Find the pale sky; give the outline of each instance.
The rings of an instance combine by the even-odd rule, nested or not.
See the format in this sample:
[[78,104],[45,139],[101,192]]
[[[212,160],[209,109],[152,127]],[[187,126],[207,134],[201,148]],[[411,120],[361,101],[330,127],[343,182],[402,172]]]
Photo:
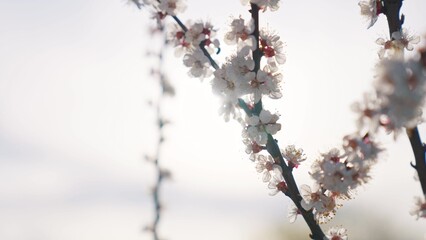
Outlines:
[[[143,155],[155,153],[157,136],[153,109],[148,106],[147,101],[155,101],[159,93],[159,86],[148,74],[153,60],[145,55],[146,51],[158,48],[159,44],[147,34],[150,17],[147,11],[140,11],[122,1],[54,1],[2,0],[0,7],[0,240],[80,240],[151,239],[141,229],[151,221],[153,212],[149,190],[154,180],[153,168],[143,160]],[[208,80],[201,81],[188,77],[180,59],[173,57],[173,50],[168,50],[166,68],[178,94],[164,103],[164,110],[173,123],[167,128],[162,163],[173,173],[173,180],[164,184],[162,194],[164,208],[159,235],[171,240],[212,239],[235,240],[284,239],[295,229],[308,231],[301,217],[294,225],[286,219],[288,200],[283,196],[270,197],[266,186],[245,154],[238,123],[226,123],[217,115],[218,101],[212,94]],[[281,113],[282,131],[276,135],[281,145],[294,144],[305,149],[309,160],[295,172],[298,184],[311,183],[307,171],[320,152],[339,145],[343,136],[355,130],[355,116],[350,109],[351,103],[362,98],[363,92],[371,89],[378,48],[374,40],[388,35],[386,20],[382,15],[375,26],[367,30],[367,23],[359,14],[358,2],[337,0],[282,1],[280,10],[261,14],[261,25],[277,31],[286,45],[287,62],[283,67],[283,99],[265,102],[265,108]],[[374,179],[360,190],[356,198],[342,207],[330,225],[342,225],[347,228],[351,239],[378,239],[376,231],[388,230],[390,235],[383,239],[422,239],[426,232],[425,221],[417,221],[407,213],[413,205],[413,197],[421,194],[421,187],[413,179],[414,172],[408,163],[413,160],[408,139],[403,135],[395,143],[392,136],[383,135],[381,139],[388,151],[373,171]],[[238,0],[199,1],[188,0],[186,12],[179,17],[184,21],[191,19],[209,19],[219,30],[222,36],[231,15],[248,17],[248,13]],[[418,35],[426,35],[426,2],[421,0],[406,0],[402,11],[406,16],[405,26]],[[224,46],[218,58],[219,62],[232,53],[233,47]],[[272,236],[282,228],[288,235]],[[426,140],[426,129],[421,127],[421,136]]]

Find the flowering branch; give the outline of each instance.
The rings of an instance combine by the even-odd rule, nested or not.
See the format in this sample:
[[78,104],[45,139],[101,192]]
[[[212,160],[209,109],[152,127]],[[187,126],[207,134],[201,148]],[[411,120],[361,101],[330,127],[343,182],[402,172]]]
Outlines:
[[[414,167],[417,171],[422,189],[424,195],[426,195],[426,168],[425,149],[424,145],[421,140],[417,126],[411,128],[406,128],[406,133],[410,141],[411,146],[413,151],[416,163]],[[402,0],[384,0],[384,10],[383,12],[387,17],[390,35],[392,37],[393,33],[398,32],[398,34],[401,30],[404,18],[404,14],[400,19],[400,9],[402,6]]]
[[[277,160],[282,170],[282,175],[284,178],[286,186],[281,189],[280,190],[293,201],[306,222],[311,231],[310,237],[313,239],[324,240],[325,235],[315,219],[312,210],[307,211],[302,207],[301,203],[303,199],[302,198],[292,173],[292,168],[287,165],[276,140],[268,132],[267,137],[266,149],[273,159]],[[259,12],[260,8],[257,4],[251,3],[250,13],[254,23],[254,30],[252,34],[256,40],[260,39],[259,28]],[[252,55],[254,63],[254,67],[252,71],[257,75],[257,74],[260,69],[260,64],[263,54],[259,45],[259,41],[255,41],[255,49],[252,51]],[[240,99],[239,104],[246,112],[250,116],[254,115],[259,116],[263,108],[261,99],[256,103],[252,111],[248,112],[248,108],[244,101]]]
[[420,42],[419,37],[409,35],[406,30],[401,27],[404,21],[404,15],[399,16],[403,0],[367,0],[359,3],[362,14],[371,20],[369,27],[373,26],[381,12],[386,15],[389,27],[390,39],[386,41],[382,38],[377,39],[376,43],[384,46],[379,52],[379,56],[382,61],[378,65],[379,74],[377,79],[376,88],[376,93],[372,95],[372,99],[366,99],[363,107],[357,107],[359,112],[361,109],[363,112],[359,122],[363,125],[364,119],[369,119],[370,125],[370,133],[375,133],[379,126],[383,127],[389,132],[394,132],[395,137],[405,127],[415,158],[416,165],[410,164],[416,169],[423,193],[423,197],[417,197],[415,201],[416,205],[410,214],[419,217],[426,218],[426,174],[425,147],[421,140],[417,126],[421,121],[421,108],[424,106],[426,95],[425,96],[426,80],[425,70],[426,50],[424,49],[419,50],[421,57],[404,60],[404,48],[410,51],[414,49],[413,44]]

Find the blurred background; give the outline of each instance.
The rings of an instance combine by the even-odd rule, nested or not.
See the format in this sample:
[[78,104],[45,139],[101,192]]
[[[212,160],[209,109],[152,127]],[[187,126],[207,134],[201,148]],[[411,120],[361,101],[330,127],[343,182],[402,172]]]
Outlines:
[[[155,39],[148,33],[152,24],[149,13],[123,1],[92,1],[2,0],[0,7],[0,240],[34,240],[151,239],[150,234],[142,230],[153,219],[153,208],[150,191],[155,179],[154,168],[144,160],[144,155],[154,155],[158,136],[154,110],[148,103],[157,101],[160,93],[159,83],[148,74],[156,61],[146,55],[147,51],[157,51],[161,38]],[[176,87],[176,96],[164,101],[163,113],[173,122],[165,130],[166,139],[162,154],[162,165],[173,173],[173,180],[165,182],[161,194],[164,207],[159,232],[165,239],[238,239],[245,240],[272,239],[307,239],[308,229],[301,217],[292,225],[287,220],[288,199],[281,195],[270,197],[266,186],[245,154],[238,123],[226,123],[217,115],[218,99],[212,95],[209,82],[189,78],[180,60],[173,56],[173,50],[168,50],[165,65],[172,84]],[[261,14],[261,26],[277,31],[286,45],[287,62],[283,67],[283,99],[265,102],[266,108],[281,113],[282,131],[277,134],[281,146],[293,144],[304,149],[309,160],[295,171],[298,184],[312,183],[307,173],[310,165],[321,152],[340,144],[343,136],[355,130],[355,116],[349,108],[352,103],[361,99],[364,92],[371,89],[379,46],[374,43],[377,37],[388,37],[386,18],[381,15],[375,26],[367,30],[368,23],[359,14],[358,1],[327,0],[321,1],[282,1],[279,11]],[[424,239],[426,233],[424,220],[417,221],[408,214],[414,203],[413,198],[421,195],[420,184],[413,179],[414,171],[409,164],[414,159],[407,137],[401,135],[395,143],[392,136],[383,135],[380,139],[387,150],[373,171],[373,180],[358,192],[357,197],[343,206],[329,225],[342,225],[347,228],[351,239]],[[239,1],[204,1],[188,0],[186,12],[179,17],[184,21],[191,19],[210,20],[218,30],[221,39],[232,16],[248,18],[249,14]],[[426,2],[421,0],[404,1],[402,11],[406,16],[405,26],[415,35],[426,34]],[[222,44],[222,52],[216,58],[220,62],[234,50]],[[422,137],[426,140],[426,128],[420,127]]]

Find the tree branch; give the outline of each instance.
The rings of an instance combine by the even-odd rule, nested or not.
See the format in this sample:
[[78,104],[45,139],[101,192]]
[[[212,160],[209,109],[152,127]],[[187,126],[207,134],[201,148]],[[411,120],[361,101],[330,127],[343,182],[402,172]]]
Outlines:
[[[424,145],[421,140],[417,126],[413,128],[407,128],[406,133],[410,141],[411,146],[413,151],[416,163],[415,168],[418,174],[423,193],[426,195],[426,168],[425,149]],[[403,0],[384,0],[384,13],[387,17],[390,35],[392,39],[392,33],[401,31],[402,26],[403,22],[403,18],[400,18],[400,9],[402,5]]]

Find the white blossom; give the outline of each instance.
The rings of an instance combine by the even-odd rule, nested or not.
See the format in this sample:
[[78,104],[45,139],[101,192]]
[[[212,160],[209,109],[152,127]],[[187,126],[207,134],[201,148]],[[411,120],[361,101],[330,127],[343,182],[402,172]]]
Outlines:
[[326,233],[326,240],[347,240],[348,238],[347,231],[348,230],[342,227],[332,227],[328,229]]
[[262,155],[258,155],[256,159],[256,167],[255,165],[256,170],[258,173],[262,173],[262,181],[264,182],[268,182],[270,181],[272,176],[271,173],[275,172],[273,171],[278,171],[282,174],[282,170],[280,166],[276,164],[274,160],[270,155],[266,157],[267,156]]
[[303,149],[299,148],[298,149],[294,146],[296,145],[288,145],[282,152],[283,157],[289,162],[289,166],[291,162],[291,164],[292,166],[297,167],[301,164],[300,163],[306,160],[306,157],[304,153],[303,154]]
[[278,64],[279,65],[285,64],[286,58],[283,51],[284,51],[284,44],[280,39],[280,37],[276,34],[266,29],[261,29],[259,33],[260,41],[259,39],[260,43],[259,49],[263,52],[263,56],[267,59],[267,62],[270,68],[274,70],[278,68]]
[[422,196],[424,197],[415,197],[415,205],[411,211],[410,210],[410,215],[417,217],[415,218],[417,219],[422,218],[426,218],[426,196]]
[[203,78],[208,77],[213,73],[210,69],[210,63],[208,59],[200,49],[195,49],[195,50],[184,55],[183,62],[185,66],[190,68],[188,74],[192,77],[203,79]]
[[174,16],[185,11],[186,7],[186,6],[182,0],[159,0],[158,7],[158,9],[162,12],[172,16]]
[[272,114],[266,110],[262,110],[258,116],[254,115],[250,117],[248,116],[246,117],[247,129],[246,127],[247,136],[253,141],[260,145],[266,145],[268,138],[268,134],[275,135],[281,128],[281,124],[277,123],[279,116],[276,114]]
[[381,116],[380,123],[388,131],[393,131],[396,137],[403,127],[412,128],[418,124],[421,120],[422,108],[424,103],[425,93],[425,87],[426,77],[422,65],[417,61],[411,60],[407,62],[399,60],[385,60],[378,66],[379,73],[375,83],[376,92],[380,101],[380,106]]
[[379,0],[366,0],[364,1],[360,1],[358,5],[360,6],[361,14],[362,16],[366,18],[369,23],[367,28],[369,28],[373,26],[377,20],[378,19],[378,15],[381,13],[382,9],[381,1]]
[[290,223],[294,223],[297,219],[297,217],[300,213],[300,211],[297,207],[292,201],[288,206],[288,211],[287,216],[289,220]]
[[252,19],[246,23],[245,20],[240,17],[241,18],[235,19],[234,18],[230,25],[231,29],[225,35],[224,39],[225,43],[226,43],[230,45],[237,44],[238,42],[238,49],[240,49],[244,47],[244,46],[248,46],[250,50],[255,50],[256,46],[256,41],[253,35],[252,34],[254,30],[254,23]]
[[414,48],[414,44],[420,43],[420,37],[410,34],[407,29],[403,28],[400,32],[396,32],[392,33],[392,40],[387,40],[383,38],[377,38],[376,43],[383,46],[378,53],[380,59],[386,58],[393,59],[403,59],[404,55],[404,48],[409,51],[412,51]]
[[328,192],[324,192],[318,184],[314,184],[312,190],[310,186],[304,184],[300,186],[300,192],[302,197],[301,204],[303,208],[307,211],[313,208],[315,219],[320,223],[325,223],[335,216],[335,210],[338,206],[333,196]]
[[279,192],[285,192],[289,189],[288,188],[283,176],[282,177],[282,172],[280,168],[276,168],[273,170],[273,174],[268,184],[268,188],[272,190],[271,191],[269,194],[269,195],[273,196],[277,194]]

